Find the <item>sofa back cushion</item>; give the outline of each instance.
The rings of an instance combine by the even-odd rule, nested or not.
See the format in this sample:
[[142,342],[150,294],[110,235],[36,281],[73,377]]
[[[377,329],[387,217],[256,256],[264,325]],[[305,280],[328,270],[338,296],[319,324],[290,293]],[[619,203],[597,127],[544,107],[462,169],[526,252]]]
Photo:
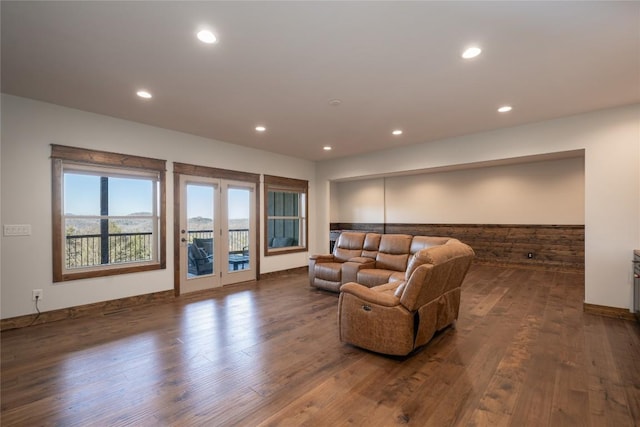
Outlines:
[[362,252],[361,256],[363,257],[370,258],[375,260],[377,255],[380,243],[381,238],[381,234],[375,233],[367,233],[365,238]]
[[414,236],[411,243],[410,253],[414,254],[420,250],[436,246],[442,245],[448,242],[452,238],[446,237],[442,237],[420,236]]
[[406,283],[402,291],[402,295],[398,295],[403,306],[412,311],[455,288],[460,287],[469,268],[474,255],[473,250],[467,245],[454,239],[446,244],[424,249],[416,253],[412,258],[410,265],[407,270]]
[[410,252],[412,236],[408,235],[394,234],[385,234],[381,236],[380,243],[376,257],[376,268],[397,271],[405,271]]
[[[412,254],[409,259],[405,274],[405,280],[409,279],[415,269],[421,265],[427,262],[433,261],[431,254],[433,252],[434,255],[440,252],[448,253],[451,251],[432,251],[431,249],[441,246],[450,245],[449,248],[454,247],[456,243],[461,243],[459,240],[450,238],[431,237],[423,236],[415,236],[412,242]],[[444,260],[440,259],[441,263]]]
[[336,262],[345,262],[352,258],[361,256],[361,255],[366,233],[362,232],[342,232],[339,237],[334,248],[333,254]]

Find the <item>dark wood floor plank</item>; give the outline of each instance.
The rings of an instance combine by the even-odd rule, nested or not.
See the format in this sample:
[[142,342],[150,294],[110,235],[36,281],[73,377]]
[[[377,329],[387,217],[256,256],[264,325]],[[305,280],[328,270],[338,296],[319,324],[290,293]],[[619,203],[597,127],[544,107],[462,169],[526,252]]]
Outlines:
[[132,308],[106,316],[70,320],[1,332],[1,425],[22,426],[45,425],[83,426],[90,425],[128,426],[189,425],[220,426],[318,426],[335,425],[376,426],[409,425],[541,426],[554,425],[632,426],[640,424],[640,329],[637,323],[582,313],[584,279],[582,274],[474,265],[463,285],[460,315],[455,329],[448,328],[437,334],[428,345],[406,358],[382,356],[339,342],[337,330],[337,295],[309,288],[306,275],[298,273],[187,295],[168,303]]
[[604,323],[605,317],[585,314],[585,351],[587,359],[587,368],[589,376],[589,396],[590,416],[598,425],[607,426],[630,426],[630,411],[625,391],[608,340],[603,339],[606,335],[606,327]]
[[541,303],[538,307],[541,320],[536,345],[532,347],[524,384],[513,411],[509,424],[520,426],[537,426],[550,425],[550,421],[552,406],[552,398],[555,385],[555,374],[559,364],[557,353],[561,343],[560,335],[562,306],[554,294],[553,278],[548,275],[541,275],[537,273],[532,273],[532,278],[536,280]]
[[491,379],[477,409],[472,414],[472,425],[507,425],[512,414],[517,400],[521,394],[524,384],[533,346],[538,335],[541,320],[539,315],[531,314],[524,318],[519,330],[509,347],[505,356],[501,361],[494,375]]
[[[433,425],[465,425],[470,423],[475,409],[482,407],[482,400],[493,379],[503,374],[510,357],[510,344],[517,340],[523,314],[527,312],[527,307],[532,303],[531,299],[525,297],[525,288],[520,286],[522,277],[518,274],[502,276],[499,280],[512,284],[504,294],[500,290],[501,297],[494,302],[490,311],[479,311],[472,314],[483,313],[485,317],[481,320],[477,318],[469,320],[474,327],[472,335],[465,339],[465,345],[458,347],[461,363],[465,368],[464,373],[449,387],[444,391],[435,408],[429,408],[426,404],[414,415],[418,419],[428,418],[429,423]],[[477,337],[481,339],[477,341],[471,337]]]

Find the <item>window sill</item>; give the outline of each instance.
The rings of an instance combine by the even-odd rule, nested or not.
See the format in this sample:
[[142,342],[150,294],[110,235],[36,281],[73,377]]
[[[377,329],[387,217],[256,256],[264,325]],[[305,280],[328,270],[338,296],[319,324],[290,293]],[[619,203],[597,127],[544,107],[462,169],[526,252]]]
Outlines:
[[295,247],[273,248],[267,248],[266,253],[265,251],[265,256],[270,256],[286,254],[302,252],[307,252],[308,248],[306,247],[299,246]]
[[60,276],[54,275],[53,282],[61,282],[84,279],[91,278],[112,276],[139,272],[165,269],[166,265],[158,263],[149,263],[151,264],[135,265],[136,266],[130,265],[123,267],[119,266],[110,268],[108,267],[90,270],[86,270],[75,272],[66,272],[59,275]]

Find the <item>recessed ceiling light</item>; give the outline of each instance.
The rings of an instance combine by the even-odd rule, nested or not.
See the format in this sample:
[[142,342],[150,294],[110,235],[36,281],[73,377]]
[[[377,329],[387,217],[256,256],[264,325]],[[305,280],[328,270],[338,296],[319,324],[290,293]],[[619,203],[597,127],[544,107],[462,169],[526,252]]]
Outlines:
[[151,93],[145,90],[140,90],[136,92],[137,96],[142,97],[140,98],[148,99],[152,98],[152,97]]
[[402,135],[403,131],[399,129],[392,131],[392,134],[396,136]]
[[342,101],[339,99],[332,99],[327,103],[332,106],[337,106],[341,105]]
[[204,43],[211,44],[216,43],[217,39],[216,37],[211,31],[207,30],[202,30],[197,33],[197,38]]
[[511,111],[512,109],[512,107],[508,105],[507,105],[500,107],[497,111],[501,113],[505,113]]
[[478,56],[482,51],[479,47],[470,47],[465,50],[462,54],[462,58],[466,59],[470,59]]
[[263,132],[266,131],[266,127],[262,126],[257,126],[256,125],[255,130],[259,132]]
[[331,151],[332,149],[332,147],[327,145],[328,146],[324,146],[323,149],[325,151]]

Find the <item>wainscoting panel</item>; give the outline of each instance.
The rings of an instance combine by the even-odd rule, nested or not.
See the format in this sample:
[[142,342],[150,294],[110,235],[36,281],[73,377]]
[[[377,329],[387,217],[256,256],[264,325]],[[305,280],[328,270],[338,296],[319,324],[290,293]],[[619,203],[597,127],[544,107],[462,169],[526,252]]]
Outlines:
[[537,267],[570,271],[584,271],[584,225],[506,225],[484,224],[411,224],[331,223],[331,230],[351,230],[420,235],[454,237],[471,246],[476,253],[475,263],[499,265],[513,265]]

